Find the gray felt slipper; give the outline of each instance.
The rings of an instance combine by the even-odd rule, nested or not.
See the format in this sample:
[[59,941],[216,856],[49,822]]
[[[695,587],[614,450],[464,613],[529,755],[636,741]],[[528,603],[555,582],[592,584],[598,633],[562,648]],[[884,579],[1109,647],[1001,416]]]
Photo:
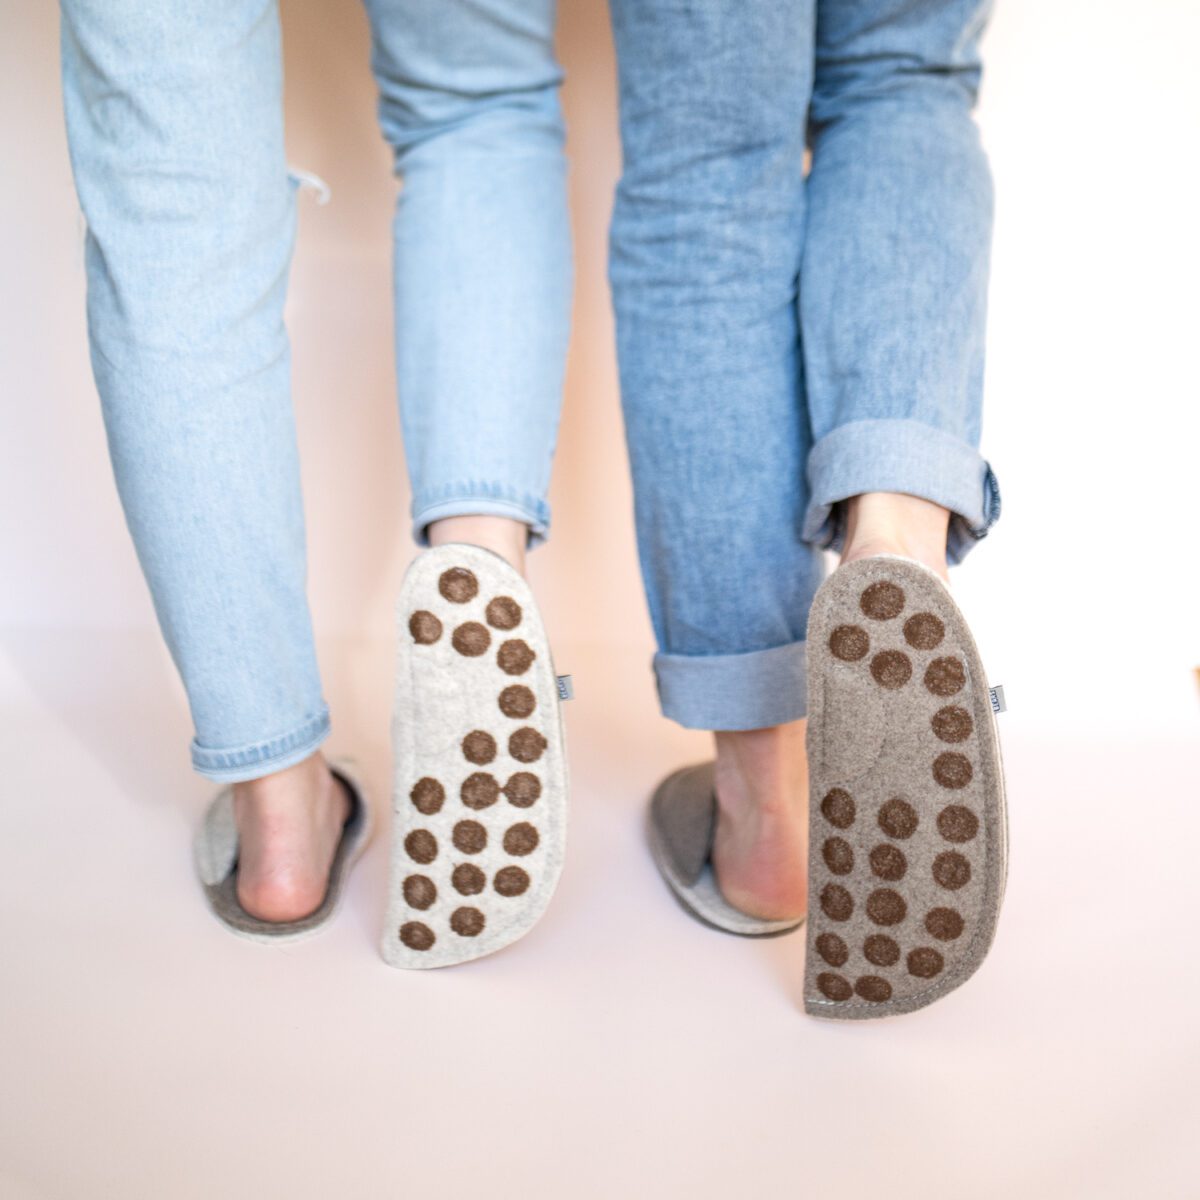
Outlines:
[[1007,822],[1000,751],[990,690],[971,631],[941,578],[919,562],[893,555],[878,555],[842,565],[821,585],[811,608],[807,635],[808,695],[807,751],[810,770],[810,828],[809,923],[804,995],[808,1014],[831,1018],[866,1018],[906,1012],[926,1006],[964,982],[981,964],[994,935],[1006,877]]
[[526,933],[545,911],[561,872],[567,825],[568,777],[560,688],[539,610],[527,582],[501,555],[474,545],[456,542],[423,549],[408,567],[396,606],[398,629],[397,672],[392,732],[395,762],[389,896],[381,945],[384,960],[395,967],[426,968],[455,964],[500,950]]
[[707,926],[743,936],[770,936],[789,932],[803,923],[804,919],[768,920],[747,915],[729,904],[719,891],[710,858],[717,811],[712,760],[676,769],[662,780],[652,795],[647,811],[648,839],[655,864],[670,889],[684,909]]
[[311,915],[289,922],[270,922],[252,916],[241,906],[237,896],[238,842],[233,810],[233,786],[228,784],[215,796],[196,831],[193,842],[193,859],[196,872],[212,911],[233,933],[260,942],[298,941],[316,932],[329,922],[340,903],[350,868],[366,847],[373,833],[373,812],[367,793],[359,779],[355,760],[340,756],[329,763],[333,776],[346,788],[351,801],[351,810],[344,824],[340,841],[331,866],[327,891],[321,904]]

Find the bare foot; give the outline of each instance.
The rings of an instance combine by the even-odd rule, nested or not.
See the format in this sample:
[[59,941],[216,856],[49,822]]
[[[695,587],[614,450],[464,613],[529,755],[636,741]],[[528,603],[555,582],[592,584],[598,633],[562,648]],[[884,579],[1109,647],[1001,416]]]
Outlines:
[[915,559],[934,570],[945,582],[949,583],[946,559],[947,534],[950,515],[948,510],[922,498],[900,493],[870,493],[854,496],[846,501],[846,535],[841,559],[843,563],[881,553],[894,553]]
[[293,921],[309,915],[321,905],[327,891],[329,871],[352,803],[346,789],[334,778],[320,750],[298,764],[259,778],[234,784],[233,804],[239,842],[237,892],[239,902],[248,913],[263,920],[276,922]]
[[712,854],[713,869],[723,897],[733,906],[750,915],[766,919],[800,918],[805,915],[807,901],[808,805],[808,774],[805,746],[806,721],[800,720],[783,725],[748,731],[717,731],[715,777],[718,811]]

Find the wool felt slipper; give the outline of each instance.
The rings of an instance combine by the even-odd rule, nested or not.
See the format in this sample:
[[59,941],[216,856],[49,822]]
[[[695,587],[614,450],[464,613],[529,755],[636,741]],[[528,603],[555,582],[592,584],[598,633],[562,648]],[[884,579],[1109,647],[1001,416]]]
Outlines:
[[795,930],[805,919],[769,920],[751,916],[730,905],[720,893],[710,859],[717,814],[713,761],[708,761],[679,768],[664,778],[656,788],[647,807],[647,835],[653,859],[666,884],[685,910],[704,924],[722,931],[749,937],[775,936]]
[[810,773],[809,923],[805,978],[805,1009],[811,1015],[832,1018],[868,1018],[912,1011],[928,1005],[961,984],[979,967],[994,937],[1007,871],[1007,822],[1000,750],[991,697],[980,657],[967,623],[942,580],[923,564],[900,556],[878,555],[839,566],[820,587],[810,611],[807,642],[807,751]]
[[329,763],[332,774],[346,790],[352,804],[331,865],[327,890],[320,906],[308,916],[287,922],[270,922],[251,915],[240,904],[237,894],[238,838],[234,817],[232,784],[222,789],[211,802],[193,838],[193,858],[195,869],[212,912],[234,933],[254,941],[275,943],[297,941],[316,933],[330,921],[339,906],[351,866],[363,852],[372,837],[374,823],[372,806],[359,777],[354,759],[340,756]]
[[559,686],[540,612],[526,580],[499,553],[458,541],[422,550],[408,567],[396,605],[398,629],[397,670],[392,734],[395,760],[392,841],[387,908],[381,946],[384,961],[401,968],[431,968],[459,963],[497,951],[524,935],[545,911],[561,873],[567,827],[568,773]]

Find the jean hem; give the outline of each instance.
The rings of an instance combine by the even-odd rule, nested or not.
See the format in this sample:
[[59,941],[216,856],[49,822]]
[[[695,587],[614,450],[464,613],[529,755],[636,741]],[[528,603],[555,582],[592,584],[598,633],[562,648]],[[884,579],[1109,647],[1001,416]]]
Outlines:
[[298,763],[312,754],[331,732],[331,720],[327,707],[291,731],[268,740],[231,749],[218,750],[202,747],[194,738],[191,745],[192,765],[199,774],[218,782],[237,782],[260,777]]
[[734,731],[765,728],[800,719],[807,713],[806,642],[802,640],[764,649],[727,655],[682,655],[659,652],[654,655],[653,666],[662,715],[687,728]]
[[870,492],[894,492],[914,495],[940,505],[951,512],[947,541],[947,563],[958,564],[977,542],[985,537],[1000,515],[1000,491],[993,468],[970,442],[935,425],[909,418],[857,420],[837,427],[813,444],[806,463],[810,498],[802,523],[801,538],[817,547],[842,551],[845,532],[842,511],[834,506],[852,496]]
[[433,521],[451,516],[468,515],[498,515],[522,521],[528,526],[527,550],[535,548],[548,540],[551,518],[550,506],[544,498],[499,483],[473,482],[414,496],[412,503],[412,537],[418,546],[424,548],[430,545],[427,526]]

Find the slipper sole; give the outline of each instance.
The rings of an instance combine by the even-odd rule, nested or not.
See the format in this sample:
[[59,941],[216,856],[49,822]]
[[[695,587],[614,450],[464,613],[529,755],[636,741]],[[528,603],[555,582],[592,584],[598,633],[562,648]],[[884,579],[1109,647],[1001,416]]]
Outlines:
[[330,768],[350,789],[355,806],[345,825],[331,866],[326,894],[320,906],[310,915],[291,922],[269,922],[253,916],[242,907],[237,897],[237,873],[238,841],[234,818],[232,785],[226,786],[213,798],[193,838],[193,866],[212,912],[229,930],[241,937],[261,943],[297,942],[314,935],[330,922],[340,906],[351,867],[366,849],[374,833],[374,807],[359,777],[355,760],[346,756],[330,760]]
[[420,969],[453,965],[498,951],[526,933],[544,912],[558,882],[565,851],[568,787],[565,733],[553,660],[538,607],[525,579],[501,555],[468,543],[450,543],[424,549],[409,566],[396,605],[398,632],[396,689],[392,732],[395,761],[392,840],[387,908],[381,945],[382,956],[391,966]]
[[807,640],[808,692],[807,750],[810,773],[809,925],[805,977],[805,1009],[810,1015],[839,1019],[871,1018],[918,1010],[959,986],[979,967],[993,940],[1007,871],[1007,821],[999,741],[984,668],[967,623],[941,579],[921,563],[897,556],[879,555],[840,566],[820,587],[811,608]]

